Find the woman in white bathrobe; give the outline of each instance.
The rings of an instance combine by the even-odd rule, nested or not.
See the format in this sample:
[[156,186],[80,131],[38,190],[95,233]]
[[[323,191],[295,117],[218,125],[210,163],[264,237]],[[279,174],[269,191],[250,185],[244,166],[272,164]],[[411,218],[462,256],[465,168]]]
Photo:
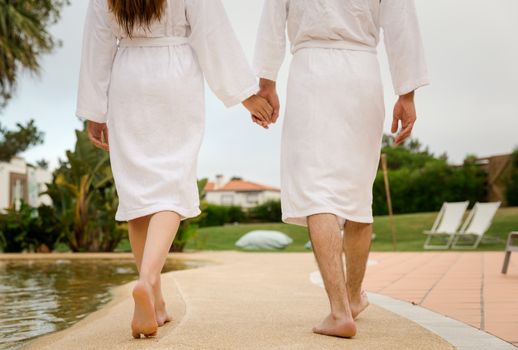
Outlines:
[[272,109],[265,100],[254,95],[258,91],[257,81],[234,34],[220,0],[90,0],[85,24],[76,116],[89,121],[89,133],[94,143],[110,152],[111,165],[119,201],[115,219],[121,221],[129,221],[129,237],[141,276],[133,292],[135,300],[135,312],[132,324],[133,337],[155,335],[157,327],[169,320],[160,290],[160,273],[180,221],[200,214],[197,181],[197,158],[204,131],[204,76],[215,95],[228,107],[242,102],[255,115],[254,120],[266,128]]
[[[281,153],[281,191],[282,217],[284,222],[309,227],[310,236],[330,300],[333,316],[314,329],[317,333],[344,336],[355,335],[354,324],[346,316],[338,326],[336,314],[345,315],[347,306],[342,304],[349,299],[352,316],[356,317],[367,305],[366,296],[360,290],[371,240],[372,226],[372,189],[379,163],[385,115],[383,89],[376,51],[382,27],[396,96],[400,96],[394,110],[392,132],[396,132],[401,121],[402,129],[396,140],[398,144],[410,135],[415,118],[413,91],[429,83],[415,7],[413,0],[266,0],[258,34],[254,64],[257,74],[261,79],[261,96],[266,97],[275,109],[275,120],[278,115],[278,99],[274,84],[285,55],[287,30],[293,59],[290,66]],[[343,248],[346,254],[349,298],[343,295],[345,288],[340,255]],[[341,227],[345,229],[345,240],[338,239]]]

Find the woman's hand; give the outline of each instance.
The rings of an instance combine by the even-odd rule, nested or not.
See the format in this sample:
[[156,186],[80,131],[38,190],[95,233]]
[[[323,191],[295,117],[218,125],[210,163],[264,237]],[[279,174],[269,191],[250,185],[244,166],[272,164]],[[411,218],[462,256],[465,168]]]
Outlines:
[[266,99],[257,95],[253,95],[241,103],[249,110],[252,115],[252,121],[258,124],[264,128],[268,130],[268,125],[271,123],[273,111],[274,111]]
[[88,136],[90,140],[95,146],[109,152],[108,133],[108,128],[106,123],[100,123],[94,122],[89,120],[87,126],[88,132]]
[[399,124],[401,121],[401,129],[395,140],[395,144],[399,145],[402,143],[411,135],[413,127],[416,121],[416,110],[414,102],[414,91],[404,95],[401,95],[395,105],[393,113],[393,120],[392,125],[391,132],[394,133],[398,132],[399,128]]
[[268,79],[261,78],[259,83],[260,89],[258,95],[266,99],[273,109],[273,113],[271,122],[275,124],[279,116],[280,104],[276,88],[276,82]]

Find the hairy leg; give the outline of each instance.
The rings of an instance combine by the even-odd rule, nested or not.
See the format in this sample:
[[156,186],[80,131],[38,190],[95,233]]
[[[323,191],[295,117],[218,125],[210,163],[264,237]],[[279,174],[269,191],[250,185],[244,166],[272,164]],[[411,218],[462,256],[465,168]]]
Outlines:
[[369,304],[366,293],[362,291],[362,285],[365,275],[372,237],[372,224],[360,223],[347,221],[344,228],[343,249],[346,259],[347,288],[348,288],[350,304],[353,317],[356,318]]
[[316,333],[326,335],[344,337],[353,337],[356,333],[356,327],[352,317],[347,294],[347,288],[344,273],[342,255],[342,241],[340,234],[339,227],[335,216],[331,214],[316,214],[308,217],[308,226],[314,254],[321,273],[329,300],[331,309],[331,314],[325,319],[321,325],[317,326],[312,330]]

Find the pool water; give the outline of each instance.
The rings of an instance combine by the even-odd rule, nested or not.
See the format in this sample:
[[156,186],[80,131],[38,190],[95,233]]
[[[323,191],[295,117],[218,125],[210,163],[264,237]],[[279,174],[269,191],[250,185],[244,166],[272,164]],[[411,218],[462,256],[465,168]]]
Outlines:
[[[136,267],[133,260],[127,259],[74,259],[0,260],[0,349],[18,349],[33,338],[69,327],[111,300],[110,288],[119,285],[135,280],[138,276]],[[197,267],[196,263],[168,259],[164,267],[163,272]]]

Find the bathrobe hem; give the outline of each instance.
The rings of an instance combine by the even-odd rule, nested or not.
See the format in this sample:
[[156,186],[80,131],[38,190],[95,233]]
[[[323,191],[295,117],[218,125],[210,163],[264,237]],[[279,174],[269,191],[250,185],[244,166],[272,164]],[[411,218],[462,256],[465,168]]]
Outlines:
[[283,213],[282,219],[284,223],[307,227],[307,217],[311,215],[328,213],[329,214],[334,214],[337,218],[340,227],[344,227],[343,226],[347,220],[355,222],[364,223],[373,223],[373,216],[356,216],[347,214],[339,211],[335,209],[325,208],[315,208],[306,211],[298,212]]
[[107,119],[107,118],[94,114],[96,113],[91,112],[81,109],[77,109],[75,115],[82,120],[81,118],[93,121],[99,123],[106,123]]
[[259,78],[265,79],[273,81],[277,81],[277,73],[276,73],[272,70],[273,71],[263,70],[256,70],[256,76]]
[[152,214],[162,211],[173,211],[179,214],[182,221],[187,219],[196,217],[202,213],[199,207],[188,210],[174,205],[168,204],[159,204],[141,208],[136,210],[124,211],[123,210],[117,211],[115,218],[116,221],[127,221]]
[[396,89],[395,90],[396,95],[401,96],[416,90],[419,88],[430,85],[430,80],[427,76],[417,80],[413,80],[405,84],[404,84]]
[[259,87],[258,84],[255,84],[249,88],[245,90],[241,93],[230,98],[223,100],[224,104],[227,108],[230,107],[234,106],[242,102],[253,95],[254,95],[259,91]]

